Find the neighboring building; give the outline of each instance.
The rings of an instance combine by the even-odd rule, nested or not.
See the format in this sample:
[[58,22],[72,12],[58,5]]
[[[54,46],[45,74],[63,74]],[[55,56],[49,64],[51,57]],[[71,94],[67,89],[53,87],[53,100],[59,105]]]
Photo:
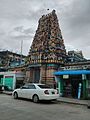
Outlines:
[[55,10],[52,11],[52,12],[46,15],[44,15],[40,18],[38,27],[35,34],[34,39],[31,46],[29,54],[29,66],[27,72],[28,72],[27,79],[29,79],[29,82],[39,82],[49,84],[53,84],[54,82],[54,77],[53,72],[59,69],[58,68],[58,67],[63,65],[66,60],[66,51],[63,38],[60,30],[57,16],[55,12]]
[[25,60],[26,56],[15,53],[11,52],[7,50],[8,51],[0,51],[0,67],[5,67],[12,66],[10,67],[14,66],[17,66],[25,63]]
[[19,88],[20,86],[24,84],[25,76],[26,75],[22,72],[10,71],[12,72],[8,71],[10,72],[0,72],[0,85],[3,85],[5,88],[5,90],[14,90],[15,88]]
[[7,68],[3,67],[0,67],[0,72],[4,72],[7,71]]
[[68,51],[67,60],[67,62],[71,63],[75,62],[73,63],[78,62],[83,62],[87,60],[83,57],[83,55],[82,51],[76,51],[72,50],[74,51]]
[[[58,82],[59,92],[61,96],[73,98],[80,99],[86,99],[88,98],[89,100],[90,96],[90,91],[87,90],[90,89],[90,60],[86,60],[88,61],[80,62],[66,63],[65,62],[64,67],[60,67],[56,73],[54,74],[56,75],[55,78],[56,82]],[[81,89],[80,87],[81,84]]]
[[65,63],[63,68],[61,67],[60,66],[59,71],[60,69],[65,70],[80,70],[84,69],[88,70],[86,69],[90,70],[90,60],[85,60],[87,61],[79,62],[75,62],[71,63],[73,62],[69,63]]
[[90,97],[90,91],[87,90],[90,89],[90,70],[86,70],[80,69],[82,70],[66,70],[58,71],[54,73],[55,75],[56,80],[58,84],[59,93],[61,96],[73,98],[78,99],[89,99]]

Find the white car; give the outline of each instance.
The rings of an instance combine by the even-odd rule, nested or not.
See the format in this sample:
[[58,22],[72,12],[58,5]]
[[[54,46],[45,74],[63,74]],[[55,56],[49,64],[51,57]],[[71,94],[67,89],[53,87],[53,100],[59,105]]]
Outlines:
[[20,97],[21,98],[27,98],[33,100],[33,102],[37,103],[39,100],[56,100],[59,96],[58,90],[56,89],[51,88],[48,86],[44,84],[37,84],[31,83],[33,84],[26,84],[20,88],[19,89],[15,89],[12,94],[15,100],[16,99]]

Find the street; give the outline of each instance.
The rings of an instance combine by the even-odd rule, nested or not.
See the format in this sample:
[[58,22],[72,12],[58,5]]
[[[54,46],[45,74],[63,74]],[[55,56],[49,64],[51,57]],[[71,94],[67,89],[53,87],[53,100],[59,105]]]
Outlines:
[[87,107],[80,105],[82,106],[78,105],[74,105],[62,103],[53,103],[53,102],[51,103],[43,102],[36,104],[32,102],[29,100],[22,100],[24,99],[14,100],[11,95],[0,94],[0,120],[90,120],[90,109],[87,109]]

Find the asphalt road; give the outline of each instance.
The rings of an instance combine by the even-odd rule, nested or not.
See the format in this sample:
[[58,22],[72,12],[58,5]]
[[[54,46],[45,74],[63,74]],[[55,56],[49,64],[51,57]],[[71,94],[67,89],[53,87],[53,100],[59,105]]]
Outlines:
[[46,103],[44,102],[36,104],[32,102],[29,100],[24,100],[20,99],[18,100],[14,100],[11,96],[7,95],[0,94],[0,120],[90,120],[90,109],[88,109],[84,106],[77,105],[73,105],[62,103]]

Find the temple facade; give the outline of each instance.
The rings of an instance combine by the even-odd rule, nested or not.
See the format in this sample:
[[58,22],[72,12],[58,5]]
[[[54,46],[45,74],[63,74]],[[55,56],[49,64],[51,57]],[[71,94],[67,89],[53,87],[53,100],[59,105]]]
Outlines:
[[54,85],[55,81],[53,73],[58,70],[59,67],[63,65],[66,60],[66,51],[63,38],[62,35],[59,25],[58,19],[56,13],[54,9],[52,12],[46,15],[44,15],[39,19],[38,26],[29,52],[29,65],[27,71],[27,82],[41,83],[50,84]]

